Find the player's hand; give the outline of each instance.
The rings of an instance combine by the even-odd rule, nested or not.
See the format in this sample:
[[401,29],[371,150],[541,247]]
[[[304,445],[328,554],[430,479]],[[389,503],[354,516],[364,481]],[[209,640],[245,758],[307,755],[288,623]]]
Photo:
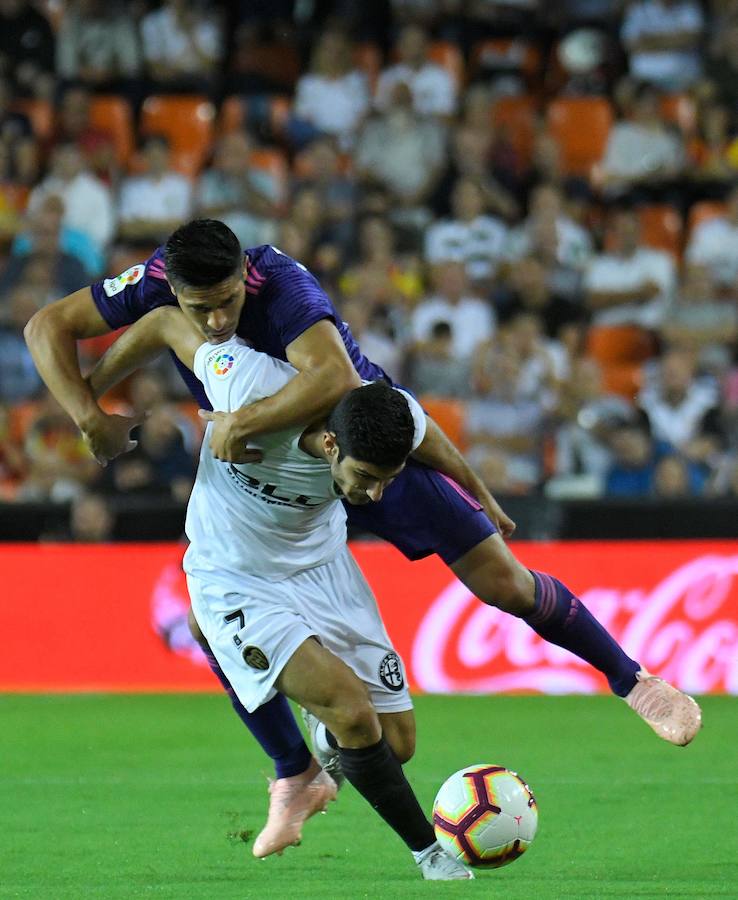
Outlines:
[[503,538],[507,539],[513,534],[517,527],[515,522],[504,512],[499,504],[487,489],[483,487],[477,493],[477,498],[482,505],[485,512],[493,523]]
[[235,416],[231,413],[199,409],[199,417],[208,422],[213,423],[209,444],[211,451],[215,457],[221,460],[236,463],[257,463],[262,461],[263,455],[261,450],[247,447],[247,436],[239,433]]
[[103,414],[94,421],[80,427],[81,434],[92,455],[101,466],[106,466],[107,462],[124,453],[129,452],[137,446],[138,441],[131,439],[130,434],[131,430],[141,424],[147,416],[146,412],[131,416],[125,416],[114,414]]

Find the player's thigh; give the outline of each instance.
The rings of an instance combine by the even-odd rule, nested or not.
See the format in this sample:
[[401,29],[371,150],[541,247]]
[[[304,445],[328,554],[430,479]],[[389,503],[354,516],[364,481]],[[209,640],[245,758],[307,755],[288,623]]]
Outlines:
[[414,755],[416,743],[416,727],[414,711],[411,709],[401,712],[379,713],[379,719],[384,735],[398,759],[403,763],[409,761]]
[[333,653],[325,648],[313,637],[301,644],[283,667],[275,683],[276,688],[324,721],[345,720],[354,716],[367,716],[371,707],[367,688],[348,665]]
[[523,616],[533,611],[534,601],[534,582],[531,574],[513,555],[499,534],[494,534],[482,541],[450,566],[455,575],[468,587],[471,592],[484,602],[516,615]]

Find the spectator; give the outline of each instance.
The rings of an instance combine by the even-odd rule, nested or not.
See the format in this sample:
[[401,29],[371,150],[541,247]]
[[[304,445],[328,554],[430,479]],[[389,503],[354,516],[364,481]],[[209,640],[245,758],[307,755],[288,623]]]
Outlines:
[[620,210],[612,216],[612,251],[595,256],[585,274],[586,301],[593,314],[593,322],[598,325],[635,324],[647,329],[657,329],[663,321],[676,285],[676,273],[673,260],[666,252],[642,247],[640,241],[640,226],[637,214],[632,211]]
[[[64,201],[58,196],[50,193],[41,203],[35,212],[28,215],[23,222],[25,226],[15,238],[11,250],[13,257],[25,257],[35,250],[36,231],[38,230],[42,239],[46,239],[51,235],[56,235],[58,249],[61,253],[75,258],[82,266],[87,275],[88,282],[102,273],[105,267],[105,257],[87,234],[64,225]],[[78,274],[76,270],[68,267],[63,280],[77,280]]]
[[60,143],[54,148],[51,158],[49,175],[31,191],[28,208],[31,213],[41,207],[48,196],[53,195],[60,197],[64,205],[63,224],[86,235],[93,243],[98,254],[105,254],[115,230],[116,212],[109,188],[86,168],[80,151],[73,143]]
[[358,199],[356,186],[353,176],[345,172],[345,159],[339,155],[333,139],[326,137],[315,139],[307,148],[300,159],[305,170],[304,176],[297,183],[298,187],[305,185],[312,187],[319,196],[327,227],[337,242],[344,248],[348,248],[355,238],[354,227],[354,218]]
[[210,93],[215,91],[218,63],[223,54],[223,37],[221,24],[207,5],[190,0],[165,0],[161,6],[145,15],[140,25],[144,57],[152,92],[170,91],[175,92]]
[[168,139],[161,135],[151,135],[142,142],[141,153],[145,169],[144,174],[129,176],[121,183],[119,205],[119,238],[131,243],[148,245],[160,243],[179,225],[190,217],[192,209],[192,187],[189,180],[170,167],[170,148]]
[[420,229],[429,223],[430,215],[427,204],[443,172],[445,164],[445,131],[436,121],[420,119],[413,111],[409,90],[406,85],[398,84],[395,88],[386,112],[367,123],[359,139],[355,158],[358,174],[368,187],[376,185],[389,192],[396,207],[393,217],[395,221]]
[[684,498],[700,492],[701,484],[699,480],[695,480],[689,465],[683,458],[677,455],[667,455],[660,459],[654,469],[652,490],[656,497],[667,500]]
[[354,67],[352,56],[352,44],[341,31],[329,30],[322,33],[317,42],[312,56],[310,70],[298,80],[294,106],[294,115],[290,127],[290,137],[299,148],[321,134],[329,135],[337,139],[342,149],[347,149],[353,145],[355,136],[369,109],[369,92],[365,74]]
[[600,173],[604,190],[609,197],[623,197],[630,194],[632,199],[650,202],[670,198],[665,193],[682,174],[685,162],[685,151],[682,139],[674,130],[668,128],[660,112],[659,94],[652,88],[644,84],[637,92],[632,120],[617,122],[609,133]]
[[670,308],[660,330],[660,334],[666,345],[695,351],[701,368],[717,372],[721,372],[728,368],[730,357],[729,345],[734,343],[738,337],[738,311],[734,300],[718,295],[710,270],[704,266],[691,265],[687,269],[674,304]]
[[686,251],[686,259],[691,264],[707,266],[715,282],[722,290],[735,294],[738,275],[738,184],[728,194],[725,214],[701,222],[694,230],[690,237]]
[[738,106],[738,19],[728,19],[719,29],[711,50],[707,56],[706,79],[699,87],[701,94],[724,105],[730,110],[735,110]]
[[26,432],[24,443],[24,451],[29,464],[28,476],[17,492],[19,500],[66,502],[92,484],[99,476],[100,468],[90,454],[78,429],[48,391],[42,397]]
[[341,308],[342,313],[356,339],[360,344],[364,353],[385,371],[393,380],[400,380],[403,375],[403,347],[399,339],[389,308],[384,306],[371,306],[363,302],[361,297],[345,301]]
[[115,459],[104,471],[103,485],[109,490],[122,494],[167,497],[183,502],[187,501],[192,485],[195,469],[194,460],[185,448],[182,434],[177,425],[176,416],[168,404],[160,404],[152,409],[149,416],[140,427],[137,448]]
[[542,235],[550,233],[555,246],[555,260],[562,266],[580,271],[585,268],[592,255],[592,240],[588,232],[568,215],[564,203],[564,195],[560,188],[552,184],[541,184],[533,190],[530,197],[529,214],[522,224],[510,233],[508,245],[508,255],[513,259],[520,259],[530,254],[534,250]]
[[396,246],[396,235],[392,225],[380,216],[367,216],[359,226],[359,259],[356,264],[347,268],[340,280],[339,287],[346,298],[358,298],[370,311],[382,305],[394,310],[397,316],[401,316],[412,308],[422,295],[423,283],[418,259],[414,255],[398,253]]
[[138,35],[134,21],[121,3],[108,0],[74,0],[65,8],[59,29],[56,51],[56,70],[60,78],[68,82],[81,82],[88,88],[98,92],[125,93],[137,100],[137,80],[141,74],[142,61]]
[[509,318],[519,311],[528,311],[540,316],[543,321],[545,333],[550,336],[558,337],[560,330],[569,323],[579,321],[582,317],[580,307],[558,291],[558,286],[552,270],[546,267],[545,261],[537,257],[529,256],[513,263],[509,268],[506,283],[496,294],[497,307],[501,317]]
[[484,293],[489,289],[505,252],[508,230],[500,219],[485,214],[485,204],[482,189],[474,179],[460,178],[454,185],[451,197],[452,219],[435,223],[427,231],[425,237],[425,260],[432,265],[443,259],[460,257],[464,260],[467,275],[472,285]]
[[288,27],[274,28],[267,35],[262,24],[253,20],[253,9],[245,13],[245,20],[239,23],[235,31],[233,47],[228,65],[228,79],[226,92],[247,95],[258,95],[278,93],[293,93],[300,73],[300,58],[292,32]]
[[470,401],[467,408],[466,433],[469,462],[482,470],[487,469],[490,452],[498,465],[497,454],[503,454],[509,493],[527,493],[536,486],[543,474],[542,445],[546,412],[539,398],[524,396],[520,389],[520,363],[513,352],[503,347],[497,355],[493,377],[484,394]]
[[[28,214],[27,250],[24,254],[12,254],[0,276],[0,296],[5,295],[27,279],[28,270],[40,265],[51,277],[50,285],[53,296],[44,298],[44,302],[70,294],[89,283],[90,277],[79,257],[71,253],[65,248],[62,237],[62,221],[63,207],[57,197],[51,195],[33,212]],[[71,232],[73,241],[75,232]]]
[[471,376],[469,360],[465,358],[458,358],[453,351],[453,337],[451,327],[448,322],[438,321],[432,326],[429,340],[414,343],[408,359],[408,375],[411,386],[418,395],[425,394],[454,398],[468,398],[471,393]]
[[689,162],[688,177],[694,182],[693,192],[696,196],[721,198],[725,194],[726,186],[733,182],[738,174],[738,146],[732,133],[731,112],[724,104],[709,100],[701,105],[698,121],[698,133],[688,144]]
[[39,148],[32,131],[31,123],[25,115],[12,109],[11,106],[13,97],[9,81],[0,75],[0,144],[3,154],[5,177],[18,184],[29,185],[35,182],[39,176],[40,157]]
[[408,25],[401,31],[396,47],[398,62],[383,71],[378,80],[375,103],[379,110],[386,111],[393,105],[395,90],[398,84],[408,85],[411,93],[413,111],[420,116],[437,116],[450,117],[455,113],[457,101],[457,89],[451,76],[446,69],[430,61],[428,54],[428,38],[424,29],[416,25]]
[[0,499],[9,500],[15,499],[18,487],[21,482],[26,470],[26,460],[13,432],[13,424],[10,405],[0,400]]
[[48,19],[27,0],[0,0],[0,76],[9,79],[19,96],[51,99],[54,87],[55,49],[54,34]]
[[111,134],[92,125],[90,118],[91,96],[89,89],[83,85],[70,85],[65,89],[58,109],[54,132],[47,150],[60,143],[72,143],[78,148],[84,157],[85,163],[92,173],[109,185],[113,183],[117,176],[117,164],[114,141]]
[[100,493],[85,490],[73,496],[70,503],[67,527],[57,532],[42,536],[41,540],[57,542],[93,543],[105,543],[113,540],[116,518],[109,500]]
[[629,56],[629,68],[633,77],[668,91],[681,91],[693,85],[698,79],[701,73],[700,41],[704,25],[703,17],[699,3],[694,0],[639,0],[630,5],[626,11],[622,23],[621,38]]
[[33,292],[21,286],[8,295],[4,290],[0,295],[3,299],[0,323],[0,403],[19,404],[40,395],[42,384],[23,337],[23,329],[33,314],[39,310],[39,304]]
[[250,164],[253,147],[245,131],[224,135],[216,142],[212,164],[199,176],[195,193],[195,209],[199,216],[216,218],[225,222],[236,234],[244,247],[274,242],[277,232],[277,215],[282,199],[282,187],[271,173],[255,167]]
[[623,397],[605,392],[601,368],[595,360],[583,358],[575,362],[569,378],[563,383],[556,412],[557,422],[555,433],[555,472],[557,476],[592,476],[602,484],[613,461],[610,440],[613,430],[622,424],[635,419],[635,411]]
[[434,325],[438,322],[448,322],[452,333],[454,355],[458,358],[470,359],[479,344],[492,337],[495,327],[495,317],[489,304],[470,294],[463,260],[457,257],[437,263],[431,270],[431,281],[434,294],[420,302],[412,312],[411,321],[412,338],[416,341],[426,341],[430,339]]
[[655,467],[653,442],[644,424],[633,423],[621,426],[610,436],[610,444],[613,456],[613,461],[608,471],[605,482],[605,492],[608,497],[640,497],[648,495],[652,490]]
[[638,405],[648,423],[653,438],[674,451],[680,452],[693,462],[706,465],[714,463],[726,440],[721,420],[718,385],[713,378],[696,377],[693,355],[683,350],[670,350],[660,359],[658,375],[654,382],[646,385],[638,398]]

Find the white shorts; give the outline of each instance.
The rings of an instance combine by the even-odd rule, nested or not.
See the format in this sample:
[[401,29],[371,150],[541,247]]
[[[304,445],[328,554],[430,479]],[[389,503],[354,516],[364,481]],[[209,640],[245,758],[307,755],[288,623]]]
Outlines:
[[344,547],[330,563],[301,572],[284,580],[275,582],[252,576],[240,579],[230,587],[192,575],[187,578],[193,613],[217,660],[241,702],[250,713],[275,695],[275,683],[281,671],[300,645],[312,636],[346,663],[367,686],[375,709],[379,712],[401,712],[412,708],[401,659],[392,646],[381,619],[375,598],[348,548]]

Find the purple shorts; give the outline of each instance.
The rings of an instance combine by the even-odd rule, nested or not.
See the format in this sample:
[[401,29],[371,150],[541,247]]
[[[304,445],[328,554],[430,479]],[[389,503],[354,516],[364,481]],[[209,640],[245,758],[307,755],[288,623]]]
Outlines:
[[415,560],[437,553],[449,566],[496,530],[479,503],[454,481],[441,473],[409,460],[404,471],[386,490],[380,502],[357,506],[345,503],[349,526],[377,535],[395,546],[409,559]]

